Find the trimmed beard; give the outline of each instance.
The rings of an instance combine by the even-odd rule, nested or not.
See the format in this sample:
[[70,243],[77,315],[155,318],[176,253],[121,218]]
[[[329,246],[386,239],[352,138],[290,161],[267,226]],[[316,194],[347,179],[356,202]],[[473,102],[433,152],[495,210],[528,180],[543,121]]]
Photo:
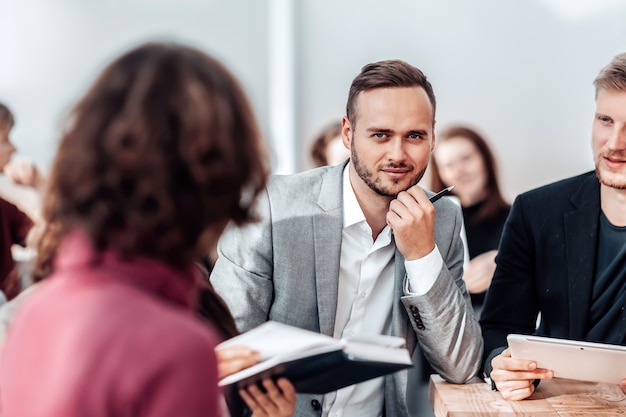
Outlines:
[[619,182],[611,181],[607,179],[601,174],[601,170],[599,170],[596,164],[595,172],[598,179],[602,185],[612,188],[622,190],[626,190],[626,181],[622,182]]
[[411,181],[407,187],[397,192],[392,192],[384,188],[380,182],[373,179],[374,175],[361,161],[355,149],[354,142],[352,139],[351,152],[351,163],[353,164],[358,175],[368,186],[373,191],[382,196],[396,198],[400,191],[405,191],[416,184],[421,180],[425,173],[427,166]]
[[[617,173],[606,168],[604,170],[600,169],[604,157],[613,157],[622,160],[626,157],[625,153],[622,151],[618,151],[614,152],[606,152],[595,155],[595,169],[596,175],[601,184],[608,187],[621,190],[626,190],[626,176],[620,172]],[[610,174],[615,174],[616,179],[610,179],[606,177],[614,177]]]

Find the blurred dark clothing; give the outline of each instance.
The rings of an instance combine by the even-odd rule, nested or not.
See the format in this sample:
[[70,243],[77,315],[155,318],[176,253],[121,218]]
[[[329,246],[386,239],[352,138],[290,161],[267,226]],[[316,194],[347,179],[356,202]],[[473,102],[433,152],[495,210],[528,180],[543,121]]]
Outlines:
[[[494,215],[486,219],[479,219],[476,217],[484,205],[484,202],[480,202],[462,209],[466,232],[466,236],[470,260],[486,252],[493,250],[497,250],[504,225],[510,210],[510,206],[504,207]],[[485,297],[486,291],[481,293],[470,294],[472,305],[476,308],[481,308]]]
[[[226,340],[239,334],[234,320],[225,302],[215,291],[209,279],[209,275],[213,265],[212,259],[208,256],[203,258],[201,263],[197,264],[204,278],[199,288],[197,312],[202,319],[207,321],[218,333],[222,340]],[[229,388],[224,390],[224,395],[231,417],[250,416],[250,411],[245,404],[233,385]]]
[[12,299],[19,293],[21,289],[18,272],[15,266],[15,262],[12,256],[11,247],[14,243],[25,247],[25,240],[33,224],[31,219],[14,205],[5,200],[0,197],[0,288],[5,294],[8,299]]

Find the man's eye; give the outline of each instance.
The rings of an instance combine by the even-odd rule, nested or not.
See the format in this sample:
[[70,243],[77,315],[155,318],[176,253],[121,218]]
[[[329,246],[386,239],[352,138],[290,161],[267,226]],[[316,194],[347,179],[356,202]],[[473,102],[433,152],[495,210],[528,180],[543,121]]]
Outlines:
[[381,139],[385,137],[385,134],[383,133],[376,133],[373,135],[377,138]]

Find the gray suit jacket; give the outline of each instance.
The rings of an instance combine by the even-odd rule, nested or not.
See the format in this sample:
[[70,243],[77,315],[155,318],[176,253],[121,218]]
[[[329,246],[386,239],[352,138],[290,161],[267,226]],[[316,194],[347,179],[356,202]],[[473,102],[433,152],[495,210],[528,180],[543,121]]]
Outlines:
[[[338,280],[343,223],[342,172],[345,164],[333,167],[323,167],[293,175],[272,177],[265,193],[260,197],[257,208],[261,221],[242,228],[229,227],[221,238],[218,248],[218,259],[211,275],[211,282],[229,306],[240,331],[246,331],[268,320],[274,320],[329,335],[333,335],[338,292]],[[395,257],[395,301],[392,307],[392,335],[404,337],[409,351],[414,353],[418,343],[434,368],[446,380],[457,383],[467,382],[479,372],[483,344],[480,331],[461,277],[464,254],[460,233],[462,222],[460,208],[445,198],[436,203],[435,241],[444,260],[444,266],[430,291],[422,296],[405,295],[403,288],[406,274],[402,255],[397,251]],[[414,368],[385,376],[385,416],[408,416],[407,397],[416,397],[417,386],[407,386],[408,373],[421,371]],[[296,416],[319,416],[323,395],[299,395]]]

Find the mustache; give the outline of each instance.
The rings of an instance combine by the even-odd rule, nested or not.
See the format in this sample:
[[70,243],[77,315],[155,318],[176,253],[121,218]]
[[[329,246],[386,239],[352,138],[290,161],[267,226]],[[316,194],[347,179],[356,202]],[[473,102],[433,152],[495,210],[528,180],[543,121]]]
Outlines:
[[407,169],[412,170],[415,168],[411,165],[408,165],[404,163],[390,163],[380,167],[382,168],[380,169]]
[[622,160],[626,160],[626,151],[614,151],[610,152],[605,152],[601,154],[602,157],[612,159]]

